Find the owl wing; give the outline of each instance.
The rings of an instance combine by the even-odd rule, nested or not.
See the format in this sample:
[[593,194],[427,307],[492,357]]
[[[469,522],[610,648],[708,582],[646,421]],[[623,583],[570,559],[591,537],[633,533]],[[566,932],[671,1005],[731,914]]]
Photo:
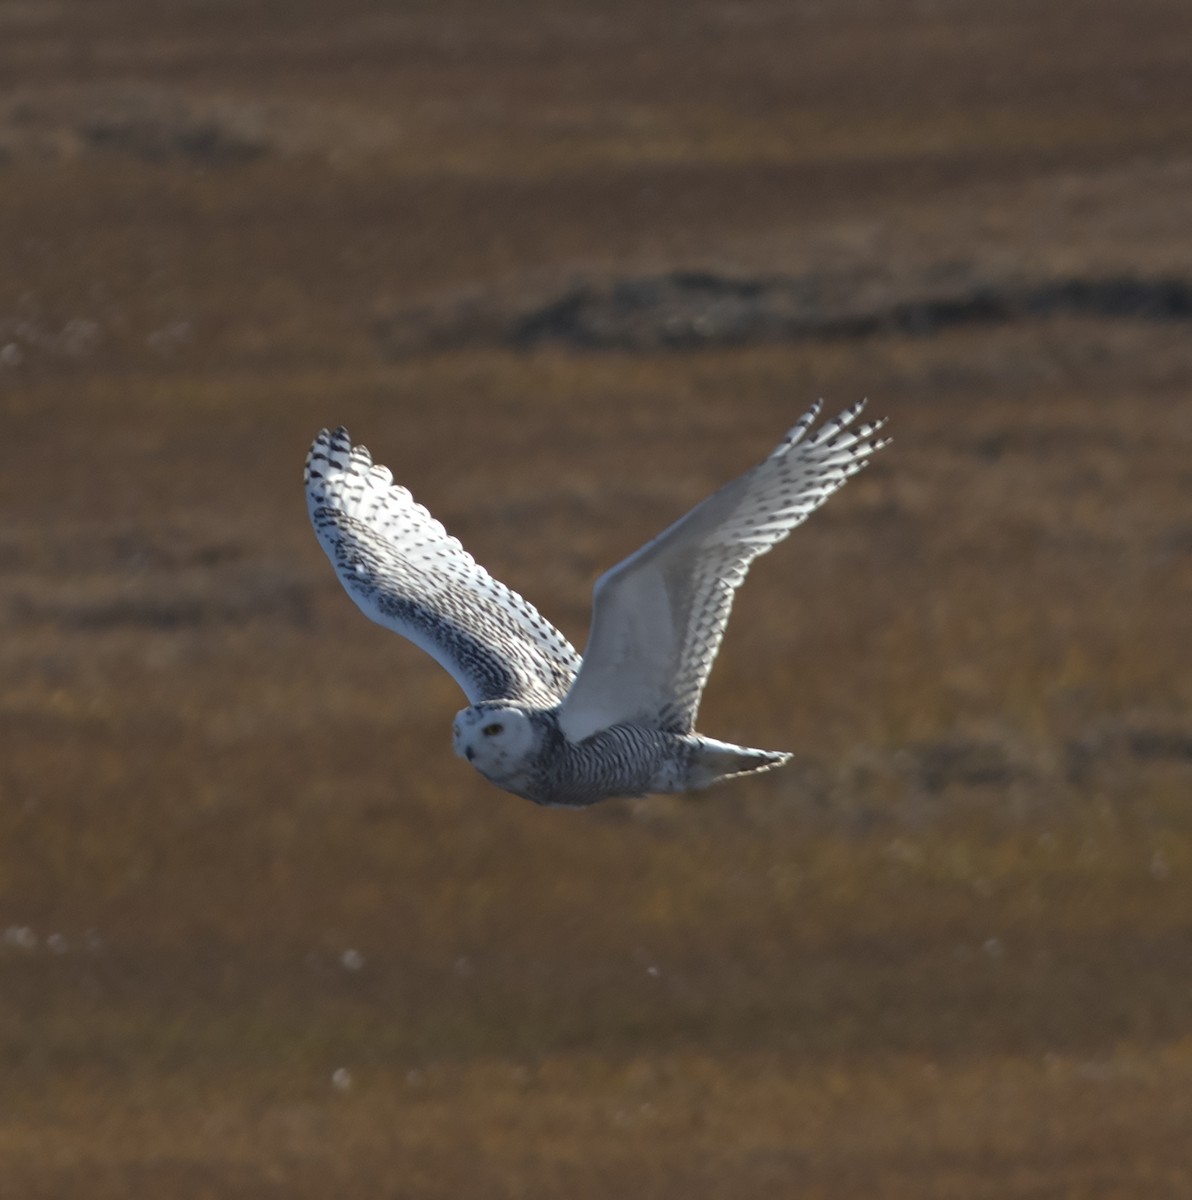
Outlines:
[[851,427],[865,406],[862,400],[812,435],[808,434],[821,406],[812,406],[767,459],[705,500],[663,533],[602,576],[595,585],[591,628],[582,666],[560,708],[560,728],[575,741],[615,723],[640,723],[680,732],[692,730],[700,699],[725,630],[734,596],[754,558],[772,548],[846,482],[885,441],[874,436],[883,422]]
[[305,476],[309,512],[316,534],[350,596],[369,618],[399,633],[431,655],[459,683],[471,704],[486,699],[508,699],[553,707],[567,691],[581,663],[571,644],[526,600],[489,575],[404,487],[393,485],[391,471],[375,464],[365,446],[353,446],[346,428],[319,432],[307,457]]

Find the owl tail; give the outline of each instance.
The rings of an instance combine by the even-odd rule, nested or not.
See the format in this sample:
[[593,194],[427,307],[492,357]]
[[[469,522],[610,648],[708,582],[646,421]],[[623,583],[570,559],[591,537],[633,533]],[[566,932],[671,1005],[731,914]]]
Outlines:
[[791,753],[748,748],[721,742],[700,736],[687,771],[686,790],[698,790],[718,781],[741,775],[766,771],[784,764],[792,758]]

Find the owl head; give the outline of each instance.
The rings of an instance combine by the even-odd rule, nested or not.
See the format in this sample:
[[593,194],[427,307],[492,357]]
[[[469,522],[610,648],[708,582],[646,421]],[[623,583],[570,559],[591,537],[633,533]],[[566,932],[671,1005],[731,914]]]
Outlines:
[[456,755],[468,760],[480,773],[494,782],[506,786],[517,783],[534,755],[539,739],[539,734],[531,717],[524,708],[509,702],[485,701],[458,712],[453,725],[453,742]]

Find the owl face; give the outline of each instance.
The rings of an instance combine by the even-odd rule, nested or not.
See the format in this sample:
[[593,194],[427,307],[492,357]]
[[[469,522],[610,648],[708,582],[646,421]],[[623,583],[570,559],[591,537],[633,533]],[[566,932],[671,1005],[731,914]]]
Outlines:
[[453,725],[453,742],[456,755],[468,760],[479,772],[495,782],[507,784],[514,781],[523,771],[535,748],[536,733],[529,716],[520,708],[495,702],[485,702],[458,712]]

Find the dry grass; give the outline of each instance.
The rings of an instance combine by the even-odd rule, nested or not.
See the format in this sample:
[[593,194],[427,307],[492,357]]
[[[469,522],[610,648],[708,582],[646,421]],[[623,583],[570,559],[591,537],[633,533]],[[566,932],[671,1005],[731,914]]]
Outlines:
[[[961,6],[700,6],[682,23],[664,6],[383,11],[360,6],[175,5],[167,26],[113,4],[0,5],[0,61],[13,89],[1,106],[0,400],[14,442],[1,477],[0,682],[0,1191],[15,1196],[478,1196],[1153,1197],[1188,1195],[1192,1054],[1192,768],[1191,351],[1183,324],[1057,320],[943,334],[652,357],[478,350],[393,356],[376,332],[387,313],[479,287],[531,294],[576,272],[698,268],[815,273],[861,296],[920,280],[1128,271],[1188,274],[1188,73],[1176,54],[1184,7],[1152,0],[1124,19],[1113,4]],[[796,751],[791,769],[720,791],[556,814],[497,793],[450,756],[447,728],[459,694],[429,659],[363,621],[339,589],[307,528],[297,479],[313,430],[343,420],[489,565],[582,642],[594,575],[760,454],[816,394],[839,406],[864,393],[890,418],[895,445],[750,577],[700,717],[708,733]],[[1081,31],[1053,55],[1054,16]]]

